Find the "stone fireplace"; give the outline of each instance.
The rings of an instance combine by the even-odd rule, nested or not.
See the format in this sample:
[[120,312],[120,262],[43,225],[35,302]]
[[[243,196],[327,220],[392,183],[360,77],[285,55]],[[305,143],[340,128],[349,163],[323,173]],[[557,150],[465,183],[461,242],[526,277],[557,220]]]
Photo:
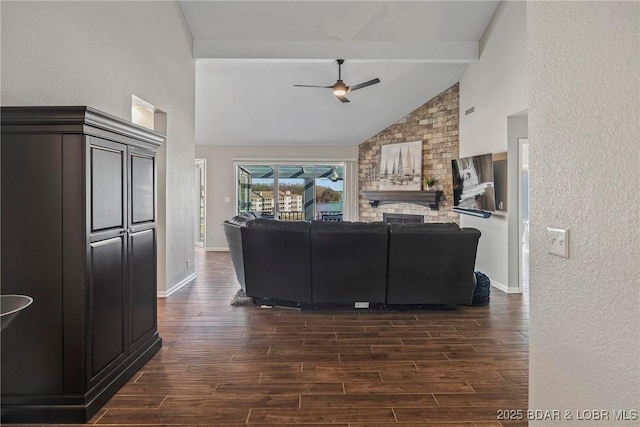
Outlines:
[[[383,131],[359,145],[359,216],[361,221],[384,221],[384,214],[421,216],[424,222],[459,222],[459,214],[452,211],[453,187],[451,176],[451,160],[456,159],[459,153],[458,125],[459,121],[459,84],[455,84]],[[441,186],[443,194],[437,210],[419,204],[403,202],[381,204],[374,207],[362,192],[379,190],[375,177],[379,174],[381,151],[383,145],[417,140],[422,140],[422,175],[436,178]]]

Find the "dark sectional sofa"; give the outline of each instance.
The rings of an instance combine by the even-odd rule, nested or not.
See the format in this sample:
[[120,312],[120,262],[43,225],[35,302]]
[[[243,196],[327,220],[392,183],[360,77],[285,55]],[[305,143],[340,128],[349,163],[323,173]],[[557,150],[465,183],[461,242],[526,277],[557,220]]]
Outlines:
[[446,305],[471,304],[475,285],[474,267],[480,231],[472,228],[460,228],[455,223],[395,224],[355,222],[283,221],[261,218],[259,214],[248,212],[235,217],[223,224],[237,278],[246,295],[258,299],[293,305],[348,304],[367,302],[378,305],[441,304]]

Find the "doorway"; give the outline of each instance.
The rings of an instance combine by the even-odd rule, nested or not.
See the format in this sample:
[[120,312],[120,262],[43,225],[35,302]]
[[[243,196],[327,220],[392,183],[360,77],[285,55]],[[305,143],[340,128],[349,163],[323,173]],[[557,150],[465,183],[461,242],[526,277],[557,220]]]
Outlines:
[[195,245],[203,249],[206,248],[205,239],[206,241],[206,159],[195,159],[195,188],[194,186],[196,201],[195,224]]

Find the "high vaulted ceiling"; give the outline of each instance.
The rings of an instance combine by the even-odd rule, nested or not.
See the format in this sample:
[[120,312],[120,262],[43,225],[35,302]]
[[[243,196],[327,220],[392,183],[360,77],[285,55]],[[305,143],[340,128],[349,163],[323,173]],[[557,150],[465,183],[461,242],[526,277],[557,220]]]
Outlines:
[[[469,63],[478,60],[479,41],[496,9],[498,1],[449,1],[180,1],[181,6],[192,35],[196,61],[196,144],[234,145],[301,144],[357,145],[387,127],[458,81]],[[348,86],[379,77],[381,83],[347,94],[350,103],[342,103],[333,96],[330,89],[293,87],[297,84],[330,86],[338,79],[337,58],[345,58],[341,77]]]

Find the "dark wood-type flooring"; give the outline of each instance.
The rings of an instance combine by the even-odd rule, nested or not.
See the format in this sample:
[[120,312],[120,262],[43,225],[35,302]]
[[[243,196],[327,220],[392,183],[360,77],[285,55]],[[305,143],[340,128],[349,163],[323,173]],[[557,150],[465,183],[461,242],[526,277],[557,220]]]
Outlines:
[[526,421],[502,421],[498,419],[499,411],[520,409],[526,412],[528,401],[528,301],[526,297],[492,290],[490,306],[481,307],[460,307],[455,310],[397,311],[350,310],[338,311],[308,311],[250,306],[230,306],[230,300],[239,288],[227,253],[196,253],[197,280],[165,299],[159,300],[159,328],[163,341],[163,349],[116,394],[92,420],[91,424],[120,426],[130,425],[284,426],[289,425],[323,427],[460,426],[505,426],[526,425]]

